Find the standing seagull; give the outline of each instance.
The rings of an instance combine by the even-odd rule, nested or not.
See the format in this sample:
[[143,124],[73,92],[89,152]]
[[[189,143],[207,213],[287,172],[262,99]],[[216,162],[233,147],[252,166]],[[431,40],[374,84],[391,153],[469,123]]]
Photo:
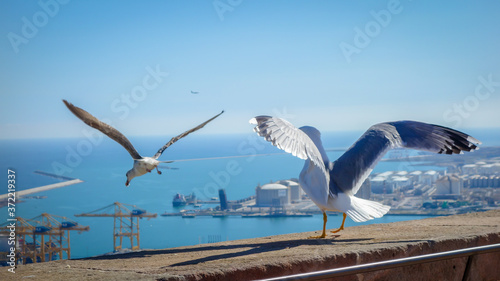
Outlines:
[[372,126],[338,159],[334,162],[330,162],[322,145],[319,132],[316,128],[308,126],[297,128],[287,121],[276,117],[266,116],[258,116],[251,119],[249,123],[257,125],[253,130],[280,149],[306,161],[300,174],[299,181],[301,186],[315,204],[322,210],[324,223],[322,234],[313,238],[326,238],[325,230],[327,221],[326,211],[339,211],[343,213],[343,220],[340,228],[331,233],[335,233],[344,229],[344,223],[347,215],[356,222],[362,222],[381,217],[389,211],[390,207],[373,201],[358,198],[354,196],[377,163],[388,150],[396,148],[408,148],[446,154],[463,153],[462,151],[473,151],[481,142],[467,134],[445,127],[412,121],[402,121],[382,123]]
[[117,130],[109,125],[99,120],[86,111],[64,100],[63,101],[64,103],[72,113],[88,125],[100,131],[121,145],[127,150],[134,160],[133,168],[126,173],[127,179],[125,185],[129,186],[130,181],[134,178],[143,175],[147,172],[151,172],[153,169],[157,169],[158,174],[161,174],[157,166],[161,163],[169,163],[174,161],[161,161],[157,160],[166,149],[175,142],[191,133],[200,129],[223,113],[223,111],[205,122],[173,138],[156,152],[157,153],[152,157],[142,157],[133,146],[129,140],[121,133]]

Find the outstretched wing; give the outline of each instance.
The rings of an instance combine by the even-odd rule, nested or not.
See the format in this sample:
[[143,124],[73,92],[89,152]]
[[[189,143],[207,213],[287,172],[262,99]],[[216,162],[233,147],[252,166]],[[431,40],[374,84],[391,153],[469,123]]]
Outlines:
[[86,111],[80,108],[73,105],[65,100],[63,100],[64,103],[71,112],[86,124],[100,131],[123,146],[129,153],[133,159],[141,159],[142,157],[133,146],[129,140],[121,133],[117,130],[109,125],[99,120],[95,117]]
[[309,159],[324,172],[326,173],[324,160],[318,148],[308,135],[302,130],[297,128],[289,122],[281,118],[269,116],[257,116],[248,122],[257,126],[253,129],[258,135],[263,137],[275,146],[284,151],[304,160]]
[[204,127],[205,125],[213,120],[225,112],[223,110],[222,112],[194,128],[191,129],[175,137],[174,137],[161,148],[158,151],[153,157],[154,159],[158,159],[161,156],[165,149],[166,149],[171,145],[177,141],[191,133],[196,131]]
[[330,170],[330,180],[334,182],[344,193],[351,194],[355,194],[378,162],[385,154],[389,150],[395,148],[408,148],[427,151],[436,153],[455,154],[463,153],[463,151],[473,151],[481,142],[474,138],[466,134],[447,127],[412,121],[398,121],[377,124],[371,127],[337,160],[333,164],[333,166]]

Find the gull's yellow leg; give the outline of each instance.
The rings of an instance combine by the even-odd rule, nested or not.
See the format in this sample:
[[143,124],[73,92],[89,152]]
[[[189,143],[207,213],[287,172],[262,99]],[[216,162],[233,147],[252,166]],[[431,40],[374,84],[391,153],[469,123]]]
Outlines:
[[346,215],[347,214],[343,213],[343,220],[341,225],[340,228],[334,231],[330,231],[333,233],[336,233],[344,229],[344,224],[346,219]]
[[318,236],[312,236],[308,238],[313,239],[325,238],[326,236],[326,230],[327,216],[325,212],[323,210],[323,222],[324,220],[323,229],[322,235]]

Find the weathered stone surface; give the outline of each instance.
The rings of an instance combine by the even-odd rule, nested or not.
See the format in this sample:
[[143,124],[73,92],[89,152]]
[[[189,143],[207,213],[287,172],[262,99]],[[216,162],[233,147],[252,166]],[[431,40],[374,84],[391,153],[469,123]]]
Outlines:
[[[159,250],[146,250],[121,255],[105,256],[75,260],[66,260],[18,266],[15,274],[9,273],[5,267],[0,273],[0,280],[96,280],[250,280],[294,274],[426,254],[491,244],[500,243],[500,210],[487,212],[394,223],[352,227],[346,228],[339,237],[332,236],[327,239],[307,239],[312,233],[296,233],[285,235]],[[459,258],[440,262],[430,263],[345,277],[337,280],[462,280],[467,258]],[[500,280],[500,252],[474,256],[469,280]]]

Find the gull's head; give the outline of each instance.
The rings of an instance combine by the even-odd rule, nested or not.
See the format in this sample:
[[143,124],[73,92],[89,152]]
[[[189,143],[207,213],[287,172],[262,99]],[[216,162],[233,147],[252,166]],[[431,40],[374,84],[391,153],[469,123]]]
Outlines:
[[304,126],[299,128],[301,130],[311,139],[316,147],[319,151],[322,157],[323,161],[329,161],[325,151],[322,144],[320,131],[313,127],[309,126]]
[[304,126],[299,128],[301,130],[307,135],[309,136],[309,137],[314,143],[317,147],[322,147],[321,136],[321,135],[320,131],[313,127],[309,126]]

